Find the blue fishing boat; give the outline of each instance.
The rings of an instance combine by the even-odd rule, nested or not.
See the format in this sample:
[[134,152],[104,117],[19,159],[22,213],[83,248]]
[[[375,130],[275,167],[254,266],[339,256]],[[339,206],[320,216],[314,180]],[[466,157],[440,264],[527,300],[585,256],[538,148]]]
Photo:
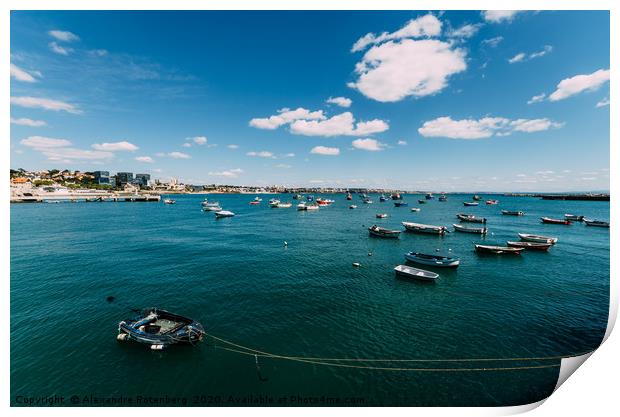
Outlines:
[[432,254],[426,254],[414,252],[410,252],[403,255],[407,261],[424,265],[438,267],[448,267],[455,268],[459,266],[460,262],[459,258],[438,255]]
[[395,207],[401,207],[408,206],[408,203],[407,203],[403,201],[395,201],[394,204]]

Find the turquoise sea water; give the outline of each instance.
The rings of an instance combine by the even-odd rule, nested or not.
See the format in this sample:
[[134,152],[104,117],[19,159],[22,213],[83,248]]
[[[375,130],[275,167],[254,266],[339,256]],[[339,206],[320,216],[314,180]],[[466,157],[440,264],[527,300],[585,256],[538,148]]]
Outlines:
[[[573,354],[597,348],[605,332],[609,301],[609,230],[576,223],[570,226],[540,224],[539,216],[562,217],[565,212],[609,220],[609,202],[547,201],[525,197],[482,196],[501,200],[498,206],[462,207],[468,196],[451,195],[448,202],[431,201],[419,206],[417,195],[405,196],[411,207],[395,208],[391,201],[365,205],[354,195],[358,210],[349,210],[344,195],[333,195],[334,205],[315,212],[268,208],[266,194],[260,207],[247,205],[254,195],[210,195],[238,216],[219,220],[199,207],[203,196],[181,195],[174,206],[157,203],[79,203],[11,205],[11,402],[18,406],[17,397],[92,395],[99,398],[156,397],[159,402],[183,397],[189,405],[235,405],[231,400],[287,399],[286,405],[335,405],[334,401],[354,401],[360,405],[512,405],[533,402],[549,395],[556,383],[559,368],[482,371],[397,371],[342,368],[260,357],[260,379],[253,356],[235,354],[208,340],[196,347],[177,346],[163,352],[152,352],[143,346],[115,341],[118,321],[135,315],[124,306],[164,308],[200,320],[209,333],[263,351],[285,355],[323,357],[425,359],[535,357]],[[368,237],[367,227],[376,224],[399,229],[401,220],[451,226],[461,211],[488,217],[489,236],[485,237],[454,232],[443,237],[403,233],[397,241]],[[392,268],[404,262],[403,253],[412,250],[431,253],[437,250],[462,258],[458,270],[439,270],[441,277],[434,285],[396,279]],[[517,231],[557,236],[560,240],[548,253],[526,252],[521,256],[481,256],[473,252],[473,242],[502,243],[517,239]],[[558,363],[534,362],[433,363],[358,363],[363,365],[417,368],[511,367]],[[500,209],[525,210],[526,217],[501,216]],[[387,219],[374,219],[379,211],[390,214]],[[110,305],[105,299],[112,294],[118,301]],[[412,206],[422,207],[421,213],[409,212]]]

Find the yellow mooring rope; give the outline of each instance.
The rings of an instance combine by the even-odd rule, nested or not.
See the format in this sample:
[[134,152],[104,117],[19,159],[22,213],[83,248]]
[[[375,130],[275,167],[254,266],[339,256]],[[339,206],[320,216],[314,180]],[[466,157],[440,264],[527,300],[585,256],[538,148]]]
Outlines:
[[285,360],[325,366],[386,371],[444,372],[465,372],[498,371],[527,370],[551,368],[560,368],[560,363],[536,365],[501,367],[484,367],[470,368],[466,367],[458,368],[420,368],[398,367],[375,366],[357,365],[338,363],[336,362],[376,362],[391,363],[400,362],[431,363],[460,362],[464,363],[471,362],[509,362],[556,361],[566,358],[584,355],[593,351],[566,355],[539,357],[497,358],[472,358],[450,359],[373,359],[351,358],[332,358],[310,357],[290,356],[280,355],[262,351],[234,343],[228,340],[209,334],[204,334],[212,339],[233,347],[218,347],[221,349],[231,352],[244,355]]

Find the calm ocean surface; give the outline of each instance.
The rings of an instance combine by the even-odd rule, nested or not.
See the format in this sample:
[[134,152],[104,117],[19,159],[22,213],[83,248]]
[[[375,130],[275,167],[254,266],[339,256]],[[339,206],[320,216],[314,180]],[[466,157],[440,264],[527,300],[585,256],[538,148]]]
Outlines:
[[[211,334],[264,351],[294,356],[411,359],[536,357],[573,354],[597,348],[604,334],[608,317],[610,265],[609,230],[576,223],[570,226],[540,224],[539,216],[561,217],[567,212],[608,221],[609,202],[547,201],[526,197],[482,196],[501,200],[498,206],[462,207],[468,196],[451,195],[448,202],[417,203],[418,195],[404,196],[410,207],[395,208],[391,201],[365,205],[354,195],[358,210],[350,210],[343,195],[328,196],[337,202],[316,212],[301,212],[291,209],[269,209],[266,194],[260,206],[247,205],[254,195],[210,195],[238,216],[216,221],[213,213],[201,211],[202,195],[180,195],[175,206],[156,203],[11,204],[11,392],[14,405],[16,396],[66,395],[182,397],[226,405],[230,395],[240,398],[265,396],[363,398],[362,405],[512,405],[532,402],[550,395],[556,382],[559,368],[507,371],[441,372],[403,372],[331,367],[263,358],[259,360],[263,382],[258,377],[254,358],[223,350],[207,340],[196,347],[177,346],[163,352],[152,352],[142,345],[116,342],[118,321],[135,315],[123,306],[164,308],[199,320]],[[525,252],[520,256],[480,256],[473,252],[473,243],[484,239],[474,234],[451,233],[443,237],[403,233],[398,241],[368,237],[367,227],[373,224],[402,229],[401,220],[451,226],[460,211],[488,217],[489,234],[484,242],[504,244],[506,240],[518,240],[517,231],[557,236],[560,241],[547,253]],[[431,253],[437,250],[461,257],[461,267],[451,271],[440,270],[439,282],[427,284],[396,279],[391,268],[404,262],[403,253],[412,250]],[[450,368],[537,365],[541,362],[477,363],[399,363],[400,367]],[[500,209],[525,210],[526,217],[501,216]],[[374,219],[379,211],[390,214],[387,219]],[[116,304],[105,302],[108,295],[116,296]],[[423,211],[412,213],[409,208],[420,206]]]

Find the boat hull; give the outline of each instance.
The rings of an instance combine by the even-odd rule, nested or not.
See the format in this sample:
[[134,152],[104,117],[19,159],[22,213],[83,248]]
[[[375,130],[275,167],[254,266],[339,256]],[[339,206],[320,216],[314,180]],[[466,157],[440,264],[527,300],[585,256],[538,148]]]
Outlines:
[[421,281],[430,282],[435,282],[439,277],[439,275],[430,271],[427,271],[411,267],[404,265],[399,265],[394,268],[395,274],[398,276]]
[[460,260],[455,258],[443,257],[440,256],[426,255],[415,253],[408,253],[404,255],[406,261],[422,265],[443,268],[455,268],[459,266]]
[[558,239],[553,237],[544,236],[538,235],[525,234],[519,233],[518,236],[519,236],[521,240],[526,241],[540,243],[548,243],[553,244],[557,243]]
[[499,255],[507,254],[514,255],[520,255],[524,248],[506,247],[493,246],[479,245],[475,245],[475,251],[478,253],[492,254]]
[[[162,310],[151,308],[146,310],[139,316],[119,322],[117,341],[133,341],[153,347],[156,346],[162,349],[170,345],[179,344],[195,344],[201,341],[205,333],[202,325],[194,320]],[[148,327],[153,327],[152,323],[157,324],[157,320],[163,320],[177,324],[176,326],[165,332],[150,332]],[[156,315],[155,319],[152,318],[152,314]]]
[[546,251],[553,245],[550,243],[527,242],[517,241],[506,241],[507,246],[512,247],[523,248],[529,250]]

